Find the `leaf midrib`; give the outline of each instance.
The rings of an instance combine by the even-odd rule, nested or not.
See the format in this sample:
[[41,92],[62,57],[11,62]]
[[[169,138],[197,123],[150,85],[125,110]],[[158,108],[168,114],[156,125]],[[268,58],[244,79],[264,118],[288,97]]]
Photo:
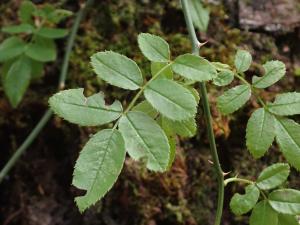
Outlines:
[[[273,72],[273,71],[278,69],[279,67],[280,69],[279,65],[278,67],[273,68],[261,77],[259,77],[259,79],[255,82],[253,84],[254,86],[265,80],[266,78],[270,77],[270,76]],[[276,79],[278,79],[277,77]]]
[[129,123],[140,139],[141,141],[142,139],[142,141],[146,147],[148,154],[149,152],[151,156],[152,155],[153,158],[157,161],[159,166],[162,171],[164,170],[163,164],[162,166],[161,163],[155,155],[150,151],[150,147],[149,146],[142,137],[140,133],[139,133],[137,129],[134,125],[134,124],[130,119],[128,115],[126,117],[129,122]]
[[[159,56],[163,58],[161,59],[167,60],[169,59],[165,57],[162,51],[161,52],[159,48],[155,48],[157,47],[153,45],[152,44],[150,40],[149,42],[147,42],[151,48],[152,48],[157,52],[159,53],[157,54],[161,55]],[[169,54],[169,51],[168,52]]]
[[65,104],[79,107],[83,108],[87,109],[85,108],[96,110],[98,110],[110,112],[119,113],[119,115],[122,111],[123,110],[119,111],[107,108],[103,108],[99,107],[99,108],[94,106],[86,105],[82,105],[80,104],[67,102],[63,100],[59,100],[61,101],[61,103]]
[[244,89],[246,90],[244,90],[234,97],[228,101],[226,101],[226,104],[228,104],[228,102],[232,102],[238,98],[241,97],[242,94],[245,94],[243,93],[249,90],[249,86],[247,84],[247,88]]
[[157,93],[161,96],[163,97],[168,101],[174,104],[175,105],[180,106],[178,107],[184,110],[184,111],[188,111],[192,110],[190,108],[186,108],[182,106],[178,103],[174,101],[167,96],[158,91],[158,90],[151,88],[151,86],[149,86],[146,88],[152,90],[152,91]]
[[110,143],[110,142],[112,139],[113,133],[114,135],[115,130],[111,130],[111,133],[108,140],[107,139],[107,144],[105,148],[105,152],[103,156],[101,161],[100,162],[101,155],[97,157],[98,160],[96,161],[100,161],[99,165],[97,169],[97,171],[90,188],[87,192],[91,192],[94,188],[94,186],[96,182],[97,178],[99,175],[99,173],[103,166],[105,158],[106,158],[108,151],[108,147]]
[[[211,74],[216,74],[214,73],[209,69],[211,68],[206,68],[210,71],[206,72],[204,72],[200,70],[196,67],[201,66],[209,67],[209,65],[204,63],[201,65],[194,66],[193,64],[187,64],[181,63],[179,60],[179,62],[175,60],[175,65],[178,64],[184,67],[191,69],[197,73],[204,74],[208,74],[208,75],[204,77],[211,76]],[[193,74],[192,76],[194,76]]]
[[259,180],[260,178],[257,179],[257,184],[258,184],[267,180],[272,177],[276,177],[278,174],[283,175],[281,173],[285,171],[286,168],[284,167],[280,168],[277,168],[277,169],[273,175],[271,174],[265,177],[261,180]]
[[138,83],[130,77],[123,73],[115,69],[108,64],[104,63],[100,58],[99,56],[96,56],[96,58],[103,66],[108,68],[110,70],[119,75],[116,75],[120,77],[125,77],[125,78],[133,83],[139,87],[140,87],[140,84]]

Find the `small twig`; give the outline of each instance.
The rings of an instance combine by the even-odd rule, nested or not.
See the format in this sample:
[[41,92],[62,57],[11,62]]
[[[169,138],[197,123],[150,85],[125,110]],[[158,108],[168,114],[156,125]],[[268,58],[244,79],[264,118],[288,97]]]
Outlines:
[[[201,98],[203,106],[205,120],[206,120],[208,139],[209,139],[210,149],[213,161],[213,165],[217,177],[218,187],[218,195],[217,208],[215,220],[214,225],[220,225],[221,223],[223,209],[224,199],[224,178],[222,169],[220,164],[217,150],[215,140],[212,123],[212,118],[210,110],[209,102],[205,82],[200,82],[200,90]],[[188,0],[181,0],[183,11],[189,34],[193,47],[193,54],[199,55],[199,50],[201,46],[199,46],[199,42],[196,35],[194,27],[189,10]]]

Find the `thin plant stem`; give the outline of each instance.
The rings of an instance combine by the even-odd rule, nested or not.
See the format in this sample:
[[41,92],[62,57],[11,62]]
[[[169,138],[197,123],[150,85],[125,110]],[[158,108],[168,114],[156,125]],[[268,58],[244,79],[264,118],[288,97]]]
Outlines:
[[132,109],[132,108],[135,104],[139,97],[140,97],[147,86],[160,75],[161,75],[162,72],[173,64],[173,62],[171,62],[169,63],[162,68],[155,74],[154,73],[153,77],[142,86],[139,91],[134,97],[126,109],[123,114],[125,114]]
[[[0,172],[0,184],[12,168],[16,163],[20,157],[28,148],[36,138],[52,116],[52,112],[49,108],[44,114],[38,123],[35,127],[27,137],[20,147],[15,151],[13,155],[5,165]],[[63,62],[62,67],[60,74],[58,86],[58,90],[64,89],[67,74],[68,70],[70,54],[75,41],[75,37],[79,28],[80,22],[83,18],[86,12],[86,10],[95,0],[87,0],[86,4],[81,7],[77,14],[69,36]]]
[[[218,187],[218,196],[217,207],[214,225],[220,225],[221,223],[223,209],[224,199],[224,174],[220,164],[217,150],[215,140],[212,124],[212,118],[210,110],[209,102],[205,82],[200,82],[200,90],[201,98],[203,106],[204,114],[207,127],[207,131],[210,147],[210,151],[212,156],[213,162],[213,166],[217,177]],[[181,0],[184,15],[189,35],[192,45],[193,50],[193,54],[199,55],[199,50],[201,45],[197,38],[193,23],[191,17],[189,9],[188,0]]]
[[251,83],[250,83],[244,78],[240,75],[236,73],[234,73],[235,78],[236,77],[245,84],[249,85],[251,89],[253,94],[255,97],[264,108],[267,108],[266,104],[264,102],[261,97],[257,94],[256,90],[252,85]]
[[43,116],[39,122],[31,132],[24,142],[22,144],[16,151],[3,168],[0,173],[0,184],[2,181],[20,157],[30,145],[36,137],[41,131],[51,117],[52,115],[52,111],[49,109],[48,109]]
[[262,194],[263,198],[267,200],[268,198],[267,196],[261,188],[253,181],[246,179],[235,177],[231,177],[233,178],[229,178],[225,180],[224,179],[224,184],[226,187],[229,183],[234,182],[238,182],[242,183],[251,184],[255,185],[260,192]]
[[65,82],[67,74],[69,64],[69,60],[70,56],[75,40],[76,35],[78,31],[81,20],[83,19],[86,13],[86,8],[87,8],[95,1],[93,0],[87,0],[86,4],[85,5],[81,5],[81,8],[78,13],[76,17],[68,40],[63,63],[60,76],[59,78],[58,89],[64,89],[65,85]]

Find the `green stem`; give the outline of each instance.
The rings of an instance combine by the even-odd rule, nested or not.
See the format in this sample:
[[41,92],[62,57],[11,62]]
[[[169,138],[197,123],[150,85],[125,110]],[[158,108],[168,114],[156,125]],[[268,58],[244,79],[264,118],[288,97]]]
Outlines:
[[[0,172],[0,183],[2,182],[5,177],[21,156],[32,143],[33,142],[52,116],[52,112],[49,108],[44,114],[38,123],[35,127],[27,137],[20,147],[16,150],[12,157],[8,161]],[[93,3],[94,0],[87,0],[87,2],[84,7],[83,6],[77,14],[71,31],[71,32],[67,41],[67,46],[61,71],[60,73],[58,89],[63,89],[65,85],[65,81],[68,69],[69,63],[69,59],[70,55],[80,23],[84,16],[87,8],[89,6]]]
[[93,0],[87,0],[86,4],[81,6],[81,8],[78,13],[76,17],[70,33],[64,57],[63,65],[62,66],[61,73],[59,79],[58,87],[60,90],[65,88],[65,82],[67,74],[69,64],[69,60],[73,45],[74,45],[76,35],[80,25],[81,20],[83,19],[86,13],[86,8],[87,8],[95,1]]
[[39,122],[32,131],[26,139],[13,155],[9,160],[1,171],[0,174],[0,184],[2,181],[19,158],[33,141],[43,128],[51,117],[52,115],[52,113],[50,109],[48,109],[43,116]]
[[250,83],[245,79],[243,77],[236,73],[234,73],[235,78],[236,77],[245,84],[249,85],[251,89],[253,94],[255,97],[264,108],[268,108],[267,107],[264,102],[261,98],[257,93],[255,88],[253,87],[251,83]]
[[154,73],[153,77],[142,86],[139,91],[134,97],[126,109],[123,114],[125,114],[130,111],[135,104],[139,97],[140,97],[147,86],[160,75],[161,75],[162,72],[173,64],[173,62],[171,62],[169,63],[162,68],[155,74]]
[[[210,147],[210,151],[212,156],[214,169],[217,177],[218,187],[218,195],[217,208],[215,220],[214,225],[220,225],[221,223],[223,209],[224,199],[224,174],[220,164],[217,150],[215,140],[212,124],[212,118],[210,110],[208,97],[207,94],[206,85],[203,81],[200,84],[200,90],[204,113],[205,118],[207,127],[207,131]],[[189,10],[188,0],[181,0],[184,15],[187,27],[192,44],[193,50],[193,54],[199,55],[200,42],[198,41],[193,24]]]
[[239,178],[237,177],[232,177],[234,178],[229,178],[225,180],[224,179],[224,184],[226,187],[229,183],[234,182],[239,182],[249,184],[253,184],[258,188],[264,199],[268,199],[268,198],[264,192],[264,191],[260,189],[258,185],[253,181],[246,179]]

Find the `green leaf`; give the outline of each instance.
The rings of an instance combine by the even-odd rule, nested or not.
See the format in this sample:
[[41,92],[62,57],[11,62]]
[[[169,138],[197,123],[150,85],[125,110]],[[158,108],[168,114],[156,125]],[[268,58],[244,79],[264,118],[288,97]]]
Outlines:
[[172,135],[168,135],[168,139],[170,148],[170,155],[167,169],[169,170],[172,166],[174,161],[175,161],[176,153],[176,137]]
[[230,207],[232,211],[235,215],[242,215],[248,212],[254,207],[258,200],[260,195],[260,192],[258,188],[253,184],[251,184],[246,187],[244,196],[238,193],[234,194],[230,202]]
[[34,33],[37,35],[45,38],[54,39],[61,38],[65,37],[68,33],[68,30],[59,28],[51,28],[43,27],[39,29]]
[[172,166],[174,161],[175,161],[176,153],[176,135],[174,131],[169,129],[171,128],[169,127],[168,127],[163,124],[163,120],[166,119],[166,118],[160,115],[156,120],[157,122],[161,127],[167,136],[169,142],[170,150],[170,156],[167,169],[171,169]]
[[211,80],[217,76],[217,72],[215,68],[210,62],[203,58],[192,54],[185,54],[177,57],[172,65],[172,69],[177,73],[182,76],[188,79],[195,81],[206,81]]
[[285,93],[277,95],[275,100],[274,103],[270,103],[267,105],[269,110],[273,113],[277,115],[284,116],[286,116],[300,114],[300,93],[295,92],[291,92],[289,93]]
[[[151,62],[151,72],[152,76],[156,75],[161,70],[169,63],[153,62]],[[162,71],[158,77],[159,78],[173,79],[173,72],[170,66],[167,67]]]
[[196,134],[197,128],[196,122],[194,117],[192,117],[186,120],[182,121],[173,121],[167,118],[163,117],[162,120],[163,129],[169,131],[166,133],[177,134],[182,137],[192,137]]
[[75,165],[72,184],[78,188],[86,190],[86,195],[74,198],[80,211],[82,212],[102,198],[112,187],[116,181],[122,169],[125,158],[125,144],[122,136],[118,130],[108,129],[100,131],[91,138],[83,148]]
[[276,190],[269,194],[269,202],[273,209],[280,213],[292,215],[299,215],[300,213],[300,191],[292,189],[278,189],[280,190]]
[[31,75],[30,77],[31,70],[30,63],[26,57],[22,57],[12,63],[7,73],[3,75],[3,85],[5,93],[9,99],[9,100],[11,104],[14,108],[19,104],[23,97],[30,83]]
[[267,111],[262,108],[260,108],[255,111],[251,116],[247,124],[246,135],[246,143],[247,147],[252,155],[256,158],[259,158],[263,156],[267,151],[272,144],[274,140],[275,136],[275,120],[274,116]]
[[103,93],[98,93],[93,95],[86,98],[83,94],[83,88],[77,89],[71,89],[60,92],[54,95],[49,99],[49,103],[52,110],[58,115],[68,121],[72,123],[78,124],[82,126],[93,126],[102,125],[110,122],[116,119],[121,115],[122,111],[122,106],[120,102],[116,101],[110,106],[105,104],[104,95]]
[[240,108],[250,99],[251,95],[251,89],[249,85],[240,85],[228,90],[222,95],[217,98],[217,105],[220,111],[225,115],[229,114],[234,112]]
[[22,23],[33,23],[33,21],[32,17],[33,13],[36,9],[35,5],[30,1],[22,1],[19,11],[19,17]]
[[278,225],[299,225],[299,222],[298,222],[296,217],[292,215],[280,214],[278,214]]
[[189,0],[189,8],[193,23],[194,23],[195,27],[199,29],[201,31],[206,32],[207,30],[208,25],[209,21],[209,16],[210,12],[208,9],[204,8],[200,0]]
[[158,115],[159,114],[157,110],[153,108],[151,104],[145,100],[141,102],[132,108],[132,111],[138,111],[143,112],[152,118],[155,119]]
[[144,159],[146,160],[147,168],[154,171],[158,171],[162,172],[166,170],[168,166],[170,157],[170,148],[167,137],[164,132],[156,122],[149,116],[142,112],[136,112],[132,111],[121,117],[119,124],[119,128],[125,140],[125,144],[127,151],[132,158],[136,160]]
[[91,63],[95,72],[99,77],[112,85],[120,87],[125,89],[134,90],[138,89],[143,83],[143,79],[142,74],[137,64],[132,60],[120,54],[110,51],[104,52],[99,52],[95,54],[91,57]]
[[222,63],[218,62],[211,62],[211,64],[217,69],[215,70],[222,71],[231,70],[231,67],[227,64]]
[[25,48],[25,42],[21,39],[17,37],[12,37],[3,41],[0,46],[0,62],[2,62],[7,61],[20,55],[24,52]]
[[56,58],[56,48],[55,44],[53,40],[36,36],[34,42],[28,45],[28,47],[25,52],[25,54],[34,60],[41,62],[45,62],[54,61]]
[[244,72],[248,70],[251,65],[252,61],[252,57],[250,53],[248,51],[242,50],[238,50],[235,56],[235,60],[234,63],[236,68],[238,72]]
[[60,9],[56,9],[48,15],[48,20],[51,22],[56,24],[60,22],[68,17],[69,17],[74,14],[73,13],[73,12],[68,10]]
[[174,81],[169,80],[165,79],[158,79],[153,81],[145,88],[144,93],[145,97],[149,103],[163,115],[173,120],[184,120],[194,116],[196,114],[196,110],[197,104],[194,97],[190,91]]
[[34,15],[38,17],[40,17],[45,20],[47,21],[49,17],[55,10],[55,9],[54,5],[46,3],[47,4],[45,4],[41,7],[38,8],[34,11]]
[[263,65],[264,71],[265,69],[265,74],[261,77],[254,76],[252,79],[253,86],[257,88],[264,88],[268,87],[272,85],[278,81],[284,76],[286,72],[286,68],[284,63],[280,61],[269,61]]
[[24,33],[30,34],[31,33],[34,31],[34,27],[32,25],[28,24],[22,24],[18,25],[8,26],[1,28],[2,32],[13,34]]
[[31,59],[30,61],[31,65],[31,78],[33,79],[37,79],[41,78],[41,77],[43,74],[44,63],[36,61]]
[[186,88],[191,92],[195,99],[197,104],[197,106],[200,100],[200,96],[198,91],[194,88],[189,86],[185,86],[185,88]]
[[142,33],[138,35],[138,44],[140,49],[145,57],[151,61],[156,62],[169,62],[170,60],[170,51],[168,43],[163,39],[161,37],[146,33]]
[[277,225],[278,221],[278,216],[276,212],[272,209],[267,200],[265,200],[260,202],[254,207],[254,208],[250,217],[250,225]]
[[218,73],[216,78],[213,79],[213,83],[218,86],[225,86],[229,84],[233,81],[234,77],[234,73],[232,71],[228,70],[224,70]]
[[277,117],[276,120],[276,140],[280,147],[280,149],[287,160],[290,164],[299,170],[300,170],[300,125],[298,124],[294,121],[290,119]]
[[270,166],[268,167],[262,171],[257,180],[256,183],[259,188],[263,190],[267,190],[272,189],[280,185],[287,180],[288,177],[290,172],[290,168],[288,164],[284,163],[277,163]]

